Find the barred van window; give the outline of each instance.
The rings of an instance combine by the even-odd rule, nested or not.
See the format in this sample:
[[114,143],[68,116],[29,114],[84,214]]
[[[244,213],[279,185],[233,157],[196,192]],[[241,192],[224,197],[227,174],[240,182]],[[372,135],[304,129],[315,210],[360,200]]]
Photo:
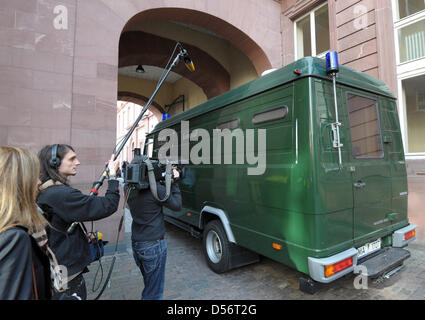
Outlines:
[[253,124],[259,124],[267,122],[276,120],[283,119],[287,116],[288,112],[288,110],[287,106],[280,106],[282,107],[275,108],[262,112],[254,114],[253,119]]
[[383,158],[383,151],[381,135],[377,110],[377,104],[376,100],[369,98],[349,93],[347,93],[347,104],[348,108],[351,134],[352,144],[352,151],[355,158]]
[[229,121],[223,122],[217,125],[217,129],[222,129],[220,130],[227,129],[232,130],[238,128],[240,124],[240,119],[234,119]]

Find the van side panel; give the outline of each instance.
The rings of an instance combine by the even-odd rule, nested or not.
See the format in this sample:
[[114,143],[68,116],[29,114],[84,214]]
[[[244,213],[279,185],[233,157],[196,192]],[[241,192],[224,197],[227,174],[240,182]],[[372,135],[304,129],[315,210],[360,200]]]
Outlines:
[[388,158],[390,162],[390,166],[392,181],[392,202],[391,207],[394,214],[390,216],[392,225],[394,226],[393,231],[408,224],[408,219],[407,215],[408,211],[408,189],[404,150],[402,141],[399,121],[397,111],[397,106],[394,100],[382,97],[380,97],[381,112],[383,121],[384,141],[388,154]]
[[[282,93],[280,101],[290,108],[290,116],[281,121],[271,122],[259,125],[252,125],[248,128],[267,129],[267,169],[264,175],[254,176],[247,176],[245,172],[241,173],[245,182],[240,185],[238,209],[240,213],[237,219],[231,222],[238,244],[251,249],[275,260],[282,262],[303,272],[308,272],[308,268],[306,256],[310,253],[311,243],[315,241],[316,234],[310,231],[314,229],[315,217],[310,214],[314,207],[314,195],[311,174],[311,153],[310,132],[308,79],[302,79],[280,89]],[[259,109],[246,113],[249,118]],[[273,249],[273,243],[280,245],[280,250]]]
[[[313,161],[312,152],[313,145],[310,141],[309,92],[309,80],[306,78],[268,91],[197,117],[190,119],[190,131],[200,128],[207,129],[212,139],[212,130],[217,128],[218,124],[236,119],[240,121],[239,129],[243,129],[247,140],[246,130],[254,128],[254,155],[258,157],[258,129],[266,129],[266,151],[267,170],[261,175],[248,175],[247,168],[256,165],[247,165],[246,158],[244,164],[236,164],[236,147],[235,137],[232,146],[232,164],[213,164],[213,140],[210,146],[210,164],[186,165],[186,176],[180,183],[184,208],[179,213],[163,210],[166,214],[197,227],[199,226],[199,213],[205,205],[222,209],[226,214],[236,240],[238,244],[307,273],[308,265],[306,257],[314,255],[313,243],[317,242],[319,234],[315,232],[316,217],[313,213],[315,206],[315,195],[312,174]],[[260,112],[273,109],[282,106],[289,108],[285,118],[258,124],[253,124],[253,116]],[[281,250],[273,249],[273,243],[281,244]],[[180,125],[171,127],[180,134]],[[196,145],[197,141],[191,141],[190,150]],[[295,148],[298,137],[298,158]],[[156,144],[156,153],[160,146]]]

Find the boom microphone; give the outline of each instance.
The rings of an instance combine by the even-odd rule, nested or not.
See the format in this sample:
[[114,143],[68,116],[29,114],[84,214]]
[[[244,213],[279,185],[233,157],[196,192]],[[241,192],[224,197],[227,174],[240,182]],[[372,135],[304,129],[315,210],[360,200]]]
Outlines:
[[[172,68],[176,66],[182,57],[185,64],[189,71],[193,72],[195,69],[194,65],[187,52],[181,45],[179,42],[177,42],[172,55],[173,55],[178,47],[180,48],[180,53],[176,56],[174,60],[170,66],[167,65],[166,73],[161,77],[155,90],[149,100],[144,107],[136,120],[125,136],[116,150],[114,154],[114,161],[115,161],[129,139],[131,135],[134,131],[146,111],[152,102],[155,96],[170,72]],[[104,179],[108,176],[108,166],[105,164],[105,168],[99,180],[94,183],[93,187],[90,192],[90,195],[98,194],[98,190],[103,183]]]

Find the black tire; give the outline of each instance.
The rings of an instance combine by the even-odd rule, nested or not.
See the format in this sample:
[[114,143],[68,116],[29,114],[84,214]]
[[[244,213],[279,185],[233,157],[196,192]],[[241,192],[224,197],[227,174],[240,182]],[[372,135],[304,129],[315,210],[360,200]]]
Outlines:
[[222,224],[219,220],[211,220],[206,226],[203,233],[203,250],[205,258],[210,269],[217,273],[222,273],[227,272],[230,268],[230,244],[228,240],[227,236]]

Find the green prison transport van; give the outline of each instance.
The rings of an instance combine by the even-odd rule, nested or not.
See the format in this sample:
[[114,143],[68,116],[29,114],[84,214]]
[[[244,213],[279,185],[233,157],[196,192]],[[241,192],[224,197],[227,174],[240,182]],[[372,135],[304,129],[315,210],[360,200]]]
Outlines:
[[[306,57],[159,123],[147,137],[147,144],[153,143],[150,156],[155,159],[169,140],[159,141],[161,130],[172,129],[178,136],[178,158],[187,164],[183,165],[184,174],[179,182],[183,203],[181,211],[174,212],[164,208],[166,220],[202,237],[206,261],[213,271],[220,273],[258,260],[259,255],[278,261],[307,275],[304,281],[328,283],[349,273],[362,273],[372,278],[397,272],[410,253],[404,247],[415,238],[415,225],[409,223],[407,213],[408,188],[404,154],[395,98],[383,82],[369,75],[341,66],[334,85],[332,77],[327,73],[325,59]],[[230,133],[231,152],[228,160],[215,158],[217,151],[222,151],[226,143],[224,134],[220,145],[212,139],[222,132]],[[254,152],[255,157],[265,159],[264,170],[243,155],[249,151]],[[190,147],[190,158],[195,154],[202,156],[203,162],[193,163],[193,159],[184,159],[182,149]],[[207,133],[211,139],[203,148],[199,147],[200,139],[207,139]],[[248,168],[256,168],[260,174],[249,174]],[[261,131],[266,139],[259,145]]]

